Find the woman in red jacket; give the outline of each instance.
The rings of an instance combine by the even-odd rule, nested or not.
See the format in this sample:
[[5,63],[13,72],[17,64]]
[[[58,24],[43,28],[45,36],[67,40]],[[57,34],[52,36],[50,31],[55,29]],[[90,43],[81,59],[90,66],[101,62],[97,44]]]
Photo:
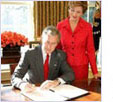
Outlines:
[[91,68],[95,78],[98,78],[99,75],[98,74],[96,63],[95,52],[93,38],[92,32],[92,28],[90,24],[80,17],[85,13],[86,9],[87,11],[88,4],[87,6],[87,1],[70,1],[69,4],[69,17],[62,21],[58,23],[57,27],[61,34],[61,40],[59,46],[58,44],[58,48],[62,49],[67,55],[67,60],[70,65],[75,73],[75,76],[76,80],[87,79],[88,77],[88,64],[90,61]]

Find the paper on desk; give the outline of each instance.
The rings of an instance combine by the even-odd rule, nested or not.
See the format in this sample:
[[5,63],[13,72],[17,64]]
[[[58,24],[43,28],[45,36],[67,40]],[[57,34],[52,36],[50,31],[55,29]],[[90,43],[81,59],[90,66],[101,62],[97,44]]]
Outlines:
[[63,84],[65,85],[60,85],[54,88],[51,88],[47,90],[41,90],[40,87],[37,87],[37,88],[34,92],[30,93],[22,92],[22,94],[23,94],[31,99],[35,101],[62,101],[67,100],[78,97],[80,96],[88,93],[88,91],[75,87],[71,85],[69,85]]
[[56,94],[58,94],[62,96],[67,97],[70,99],[75,97],[79,97],[80,96],[88,93],[88,91],[84,90],[74,86],[65,84],[64,85],[60,85],[57,87],[51,89],[54,90]]
[[27,93],[23,91],[22,93],[21,91],[21,93],[34,101],[60,101],[67,100],[67,98],[61,96],[55,93],[48,90],[43,90],[43,91],[39,89],[41,88],[37,87],[37,91],[36,89],[35,91],[31,93]]

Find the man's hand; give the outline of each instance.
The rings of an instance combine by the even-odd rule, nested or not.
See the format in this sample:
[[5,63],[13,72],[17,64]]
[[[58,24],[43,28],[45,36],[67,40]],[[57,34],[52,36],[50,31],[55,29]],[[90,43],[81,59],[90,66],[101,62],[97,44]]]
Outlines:
[[34,84],[26,83],[22,86],[21,90],[26,92],[30,92],[28,93],[35,91],[36,90],[36,86]]
[[46,82],[42,83],[41,88],[42,90],[52,88],[57,86],[61,83],[59,82],[61,81],[57,80],[50,81],[52,80],[48,81],[44,81]]

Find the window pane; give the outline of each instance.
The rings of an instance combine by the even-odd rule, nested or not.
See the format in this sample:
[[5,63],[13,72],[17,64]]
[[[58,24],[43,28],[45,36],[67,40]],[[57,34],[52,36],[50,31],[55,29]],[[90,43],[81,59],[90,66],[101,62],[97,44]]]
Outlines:
[[87,21],[87,10],[84,15],[83,14],[82,18]]
[[89,21],[92,25],[93,21],[93,16],[95,9],[95,7],[89,7]]
[[[26,38],[27,36],[29,40],[33,40],[34,33],[33,18],[33,12],[32,14],[31,9],[34,9],[32,8],[31,8],[29,4],[21,4],[15,3],[17,4],[2,4],[1,7],[1,16],[2,14],[1,19],[1,32],[7,31],[11,31],[20,33],[26,36]],[[31,4],[33,4],[32,2]]]

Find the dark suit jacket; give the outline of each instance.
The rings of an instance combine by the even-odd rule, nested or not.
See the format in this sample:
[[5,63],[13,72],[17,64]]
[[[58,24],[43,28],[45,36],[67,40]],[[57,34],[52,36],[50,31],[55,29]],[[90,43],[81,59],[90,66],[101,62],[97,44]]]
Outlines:
[[[42,83],[44,80],[44,78],[43,63],[42,50],[41,46],[37,46],[37,47],[31,50],[28,50],[22,58],[21,58],[19,63],[14,72],[12,76],[12,85],[18,87],[19,87],[19,86],[23,81],[23,77],[24,79],[24,80],[30,83],[36,84],[37,83]],[[48,80],[53,80],[59,77],[61,78],[68,83],[69,82],[73,81],[74,79],[74,73],[70,67],[67,63],[66,60],[66,56],[64,52],[60,50],[55,49],[55,50],[56,51],[52,52],[50,61],[49,66],[49,71]],[[16,80],[17,78],[22,79],[22,81],[18,81]]]

